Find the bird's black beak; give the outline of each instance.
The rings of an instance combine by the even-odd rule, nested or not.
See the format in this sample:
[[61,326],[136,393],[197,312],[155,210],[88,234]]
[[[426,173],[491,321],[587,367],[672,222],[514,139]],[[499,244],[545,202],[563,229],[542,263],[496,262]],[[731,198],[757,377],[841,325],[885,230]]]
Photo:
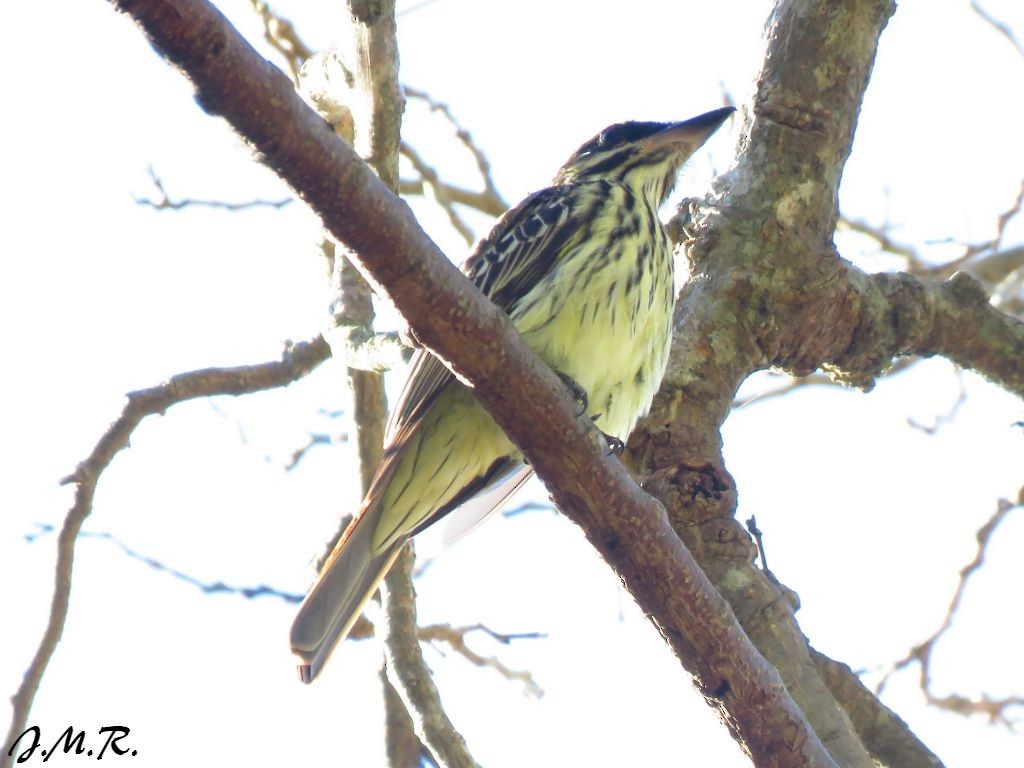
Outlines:
[[667,145],[684,146],[690,154],[703,144],[735,111],[735,107],[730,106],[708,112],[682,122],[672,123],[662,130],[649,137],[645,142],[645,151]]

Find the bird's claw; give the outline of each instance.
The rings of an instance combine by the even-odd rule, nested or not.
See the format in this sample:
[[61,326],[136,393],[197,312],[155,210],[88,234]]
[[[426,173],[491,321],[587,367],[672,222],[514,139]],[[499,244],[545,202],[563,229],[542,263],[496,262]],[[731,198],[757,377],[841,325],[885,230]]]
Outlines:
[[570,376],[557,370],[556,373],[566,386],[577,402],[580,406],[580,410],[575,415],[580,416],[584,414],[588,408],[589,400],[587,392]]
[[625,448],[625,444],[622,440],[615,436],[604,433],[602,433],[608,445],[610,455],[621,456]]

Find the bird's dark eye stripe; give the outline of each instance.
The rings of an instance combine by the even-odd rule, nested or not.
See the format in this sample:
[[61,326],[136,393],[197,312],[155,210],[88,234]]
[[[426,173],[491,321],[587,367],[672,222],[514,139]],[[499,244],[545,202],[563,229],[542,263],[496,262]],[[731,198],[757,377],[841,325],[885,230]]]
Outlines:
[[614,169],[622,168],[633,151],[628,148],[609,153],[600,157],[594,164],[585,166],[587,175],[600,175],[605,173]]

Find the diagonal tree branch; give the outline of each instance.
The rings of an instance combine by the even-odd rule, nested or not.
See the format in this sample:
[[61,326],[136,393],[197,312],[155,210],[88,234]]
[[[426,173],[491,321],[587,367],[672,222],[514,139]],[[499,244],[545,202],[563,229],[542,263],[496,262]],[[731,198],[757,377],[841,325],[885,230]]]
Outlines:
[[813,649],[812,656],[818,670],[829,689],[851,717],[858,734],[873,757],[882,765],[903,768],[941,768],[942,762],[910,730],[906,723],[894,712],[881,703],[847,665],[835,661]]
[[[113,5],[135,17],[155,47],[189,76],[205,109],[223,116],[249,141],[265,163],[285,179],[320,216],[333,235],[359,255],[361,267],[394,300],[422,342],[474,386],[475,392],[509,435],[521,447],[564,511],[581,526],[657,626],[759,765],[835,765],[773,669],[750,644],[727,607],[669,525],[662,507],[637,488],[618,461],[606,456],[604,440],[587,419],[573,417],[576,406],[560,381],[512,331],[507,316],[484,299],[423,234],[404,204],[392,196],[359,159],[295,95],[288,80],[248,46],[213,7],[199,0],[115,0]],[[520,386],[505,386],[510,377]]]

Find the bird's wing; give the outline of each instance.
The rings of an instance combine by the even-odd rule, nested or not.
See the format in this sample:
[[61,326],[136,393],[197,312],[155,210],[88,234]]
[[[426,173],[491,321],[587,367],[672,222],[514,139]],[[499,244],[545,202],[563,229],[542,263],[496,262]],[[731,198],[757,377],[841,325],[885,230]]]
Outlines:
[[[530,195],[500,218],[488,236],[480,242],[461,270],[497,306],[508,312],[516,300],[524,296],[550,272],[565,247],[579,232],[569,222],[572,202],[568,187],[550,187]],[[386,442],[389,446],[400,445],[424,415],[441,391],[454,380],[454,376],[435,356],[421,349],[414,356],[406,384],[389,418]]]
[[443,537],[443,546],[449,546],[474,530],[491,515],[500,509],[533,474],[532,467],[523,463],[516,463],[502,476],[447,515]]
[[[391,564],[410,530],[379,552],[373,550],[373,538],[381,522],[383,493],[397,468],[403,447],[441,392],[455,380],[452,374],[432,355],[422,350],[415,355],[407,382],[388,423],[385,456],[361,508],[341,538],[299,610],[292,627],[292,649],[302,658],[302,679],[308,683],[315,676],[337,642],[343,638]],[[572,200],[566,187],[552,187],[534,194],[503,216],[463,266],[463,271],[496,304],[507,312],[546,276],[578,232],[569,224]],[[480,476],[465,484],[448,503],[421,522],[420,528],[464,503],[472,509],[463,524],[470,527],[495,509],[528,478],[532,469],[509,455],[497,460]]]

